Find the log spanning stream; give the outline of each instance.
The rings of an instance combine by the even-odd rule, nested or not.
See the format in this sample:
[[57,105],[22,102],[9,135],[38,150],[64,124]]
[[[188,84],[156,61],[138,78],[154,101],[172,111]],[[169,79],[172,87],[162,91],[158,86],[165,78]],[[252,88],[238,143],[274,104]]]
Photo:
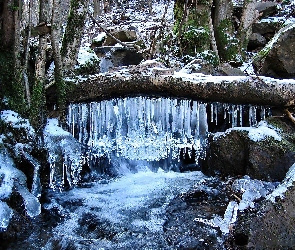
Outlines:
[[140,95],[182,98],[194,100],[201,100],[205,102],[219,102],[237,104],[244,104],[259,105],[279,107],[294,106],[295,102],[294,94],[295,92],[295,79],[284,79],[280,80],[267,77],[255,76],[213,76],[198,74],[184,74],[176,73],[172,75],[159,75],[156,73],[152,75],[145,75],[138,73],[132,73],[123,71],[110,74],[93,76],[74,85],[72,90],[68,94],[68,102],[80,102],[99,101],[113,98]]

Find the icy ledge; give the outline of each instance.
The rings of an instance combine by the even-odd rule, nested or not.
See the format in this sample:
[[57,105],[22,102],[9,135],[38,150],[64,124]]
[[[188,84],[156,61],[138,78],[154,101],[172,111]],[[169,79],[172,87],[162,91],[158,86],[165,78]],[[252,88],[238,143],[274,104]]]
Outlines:
[[0,193],[0,231],[6,229],[13,214],[13,210],[3,201],[5,200],[10,197],[10,196],[14,190],[22,196],[27,215],[30,217],[38,216],[41,212],[41,206],[38,199],[34,195],[30,193],[26,186],[26,177],[23,172],[22,172],[16,168],[14,163],[11,157],[10,157],[5,149],[0,149],[0,174],[1,178]]

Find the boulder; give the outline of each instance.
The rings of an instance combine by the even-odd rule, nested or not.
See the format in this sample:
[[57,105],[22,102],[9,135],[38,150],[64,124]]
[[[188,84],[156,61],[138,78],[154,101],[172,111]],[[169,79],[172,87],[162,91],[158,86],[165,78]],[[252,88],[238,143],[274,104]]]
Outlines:
[[[137,40],[137,36],[135,30],[131,30],[128,29],[124,30],[112,31],[111,34],[116,38],[122,42],[132,42]],[[118,43],[115,39],[109,36],[107,36],[103,44],[103,46],[113,46]]]
[[283,132],[279,134],[270,125],[265,122],[261,122],[257,128],[235,128],[227,130],[225,133],[219,133],[214,135],[209,141],[208,151],[205,160],[202,165],[202,170],[205,174],[212,175],[219,174],[224,177],[229,176],[249,175],[251,178],[270,181],[280,181],[285,177],[286,173],[295,160],[294,142],[292,138],[287,136]]
[[277,197],[271,201],[268,197],[259,204],[253,209],[246,210],[237,217],[238,219],[230,236],[232,249],[294,249],[295,245],[294,229],[295,225],[295,206],[294,202],[295,194],[295,187],[293,186],[288,187],[282,197],[274,195],[281,192],[280,191],[286,182],[290,182],[290,180],[294,179],[294,171],[292,176],[286,177],[280,185],[270,196]]
[[282,25],[283,20],[280,22],[278,18],[267,18],[263,19],[258,22],[253,23],[252,28],[252,32],[254,33],[258,33],[262,35],[269,34],[267,33],[271,33],[273,34],[279,30]]
[[288,26],[281,29],[262,51],[261,50],[255,58],[253,62],[256,68],[260,69],[258,73],[262,75],[268,76],[276,78],[286,78],[290,79],[295,77],[295,60],[294,56],[295,52],[295,25],[293,24]]
[[267,42],[265,37],[263,36],[259,33],[252,33],[250,37],[249,38],[248,49],[251,50],[261,47],[265,46]]
[[277,2],[269,1],[266,1],[262,2],[257,2],[255,7],[258,12],[262,14],[262,16],[270,16],[276,13],[277,13],[278,9],[277,8],[278,3]]

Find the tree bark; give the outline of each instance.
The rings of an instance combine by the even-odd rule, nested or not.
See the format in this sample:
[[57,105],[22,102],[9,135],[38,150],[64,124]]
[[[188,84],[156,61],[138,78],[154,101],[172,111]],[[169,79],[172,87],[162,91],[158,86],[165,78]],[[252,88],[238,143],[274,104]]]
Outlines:
[[51,37],[51,41],[53,53],[55,67],[54,69],[55,81],[57,88],[57,97],[58,95],[57,109],[62,110],[65,108],[65,85],[63,77],[63,69],[62,60],[60,52],[60,46],[59,48],[61,33],[60,35],[61,25],[61,12],[60,8],[61,4],[61,0],[53,0],[52,18]]
[[11,0],[4,0],[0,5],[0,21],[1,19],[0,32],[1,36],[0,37],[0,47],[5,48],[10,48],[13,46],[14,42],[15,29],[14,16],[14,11],[12,7],[13,6],[13,1]]
[[71,0],[70,11],[66,28],[62,43],[61,54],[64,71],[67,75],[74,71],[74,67],[77,65],[77,61],[79,50],[81,43],[81,37],[82,39],[85,24],[85,20],[88,12],[88,6],[89,0]]
[[[229,77],[196,76],[192,75],[187,75],[188,79],[181,76],[173,75],[167,75],[155,77],[144,76],[139,74],[132,74],[128,76],[118,76],[114,75],[106,76],[101,76],[87,80],[73,86],[73,90],[67,94],[67,102],[83,102],[98,101],[113,98],[138,95],[158,96],[184,98],[209,102],[219,102],[237,104],[246,104],[282,107],[292,106],[295,105],[295,80],[281,80],[265,77],[257,77],[245,76],[239,77],[235,76]],[[49,101],[54,102],[54,100]]]

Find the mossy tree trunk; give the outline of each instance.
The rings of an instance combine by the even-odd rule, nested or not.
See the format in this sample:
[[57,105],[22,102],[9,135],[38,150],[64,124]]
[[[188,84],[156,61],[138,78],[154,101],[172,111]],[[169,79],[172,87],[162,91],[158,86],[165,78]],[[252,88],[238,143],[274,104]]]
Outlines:
[[[241,64],[243,59],[243,54],[246,49],[251,31],[252,23],[256,20],[257,16],[255,9],[255,0],[245,0],[243,8],[243,13],[240,21],[240,25],[237,32],[233,24],[233,5],[231,0],[175,0],[174,11],[175,23],[174,28],[174,32],[178,38],[179,51],[181,56],[186,55],[194,56],[199,55],[207,51],[213,51],[216,55],[216,60],[223,62],[230,62],[236,65]],[[202,57],[206,59],[206,55]]]
[[[46,58],[47,42],[48,36],[47,34],[39,35],[39,42],[38,51],[36,56],[35,69],[35,79],[32,91],[32,102],[30,115],[31,117],[31,122],[34,127],[38,129],[43,127],[45,123],[45,110],[46,110],[45,106],[46,102],[45,91],[45,84],[46,74],[45,70]],[[50,0],[40,0],[39,11],[39,23],[46,22],[46,23],[50,21],[50,12],[48,11],[50,8]]]
[[77,64],[77,59],[79,50],[81,43],[81,38],[82,38],[85,25],[85,20],[87,15],[89,0],[71,0],[70,4],[71,4],[66,28],[62,43],[61,54],[65,74],[69,74],[74,71],[74,68]]
[[63,74],[63,68],[62,59],[59,46],[61,38],[61,10],[60,8],[61,4],[61,0],[53,0],[52,17],[51,25],[52,23],[51,32],[51,41],[53,53],[54,61],[55,69],[54,67],[55,85],[56,83],[58,101],[56,109],[57,109],[61,112],[63,112],[65,108],[65,100],[66,88],[64,79]]
[[4,0],[0,5],[0,18],[1,22],[0,29],[0,67],[1,65],[0,79],[1,95],[0,93],[1,100],[1,104],[6,103],[5,108],[10,108],[15,110],[20,113],[24,113],[26,110],[25,95],[25,91],[23,83],[22,66],[20,55],[21,54],[20,39],[20,24],[22,13],[21,14],[22,5],[22,1]]
[[259,15],[258,11],[255,8],[257,0],[245,0],[244,2],[242,16],[240,21],[240,25],[238,30],[238,34],[239,44],[240,53],[244,53],[246,51],[249,40],[249,38],[252,32],[252,24],[258,19]]
[[236,62],[241,60],[239,53],[239,44],[237,39],[235,35],[235,31],[232,20],[233,18],[233,5],[231,0],[214,0],[214,11],[213,13],[214,19],[213,23],[216,40],[218,51],[219,56],[221,61],[232,62]]
[[205,51],[210,49],[212,35],[210,31],[210,27],[209,22],[211,15],[212,0],[202,0],[198,1],[194,0],[176,0],[174,6],[174,14],[175,20],[174,31],[178,39],[179,46],[181,55],[187,54],[192,56],[196,55],[196,53]]

